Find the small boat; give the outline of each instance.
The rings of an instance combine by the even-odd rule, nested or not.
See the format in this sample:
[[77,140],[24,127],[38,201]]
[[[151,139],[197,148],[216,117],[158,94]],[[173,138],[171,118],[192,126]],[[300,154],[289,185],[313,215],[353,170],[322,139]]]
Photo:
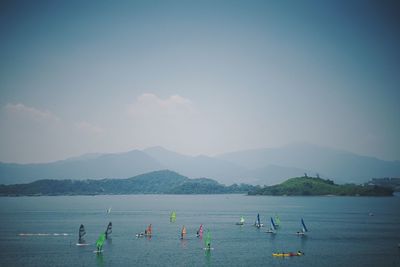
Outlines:
[[235,224],[237,225],[244,225],[245,220],[243,216],[241,216],[240,221]]
[[270,219],[270,229],[267,230],[266,233],[276,234],[277,227],[276,226],[274,222],[272,216]]
[[302,229],[295,234],[303,236],[307,234],[305,233],[309,231],[308,230],[304,222],[303,218],[301,218],[301,221]]
[[203,235],[203,228],[202,224],[201,224],[196,234],[196,236],[201,238]]
[[304,254],[303,252],[299,251],[297,252],[289,252],[285,253],[287,252],[279,253],[272,253],[272,256],[277,257],[286,257],[299,256],[303,256]]
[[187,233],[186,227],[183,225],[181,232],[181,239],[184,239]]
[[173,211],[170,216],[170,222],[175,222],[176,220],[176,213],[177,212]]
[[257,216],[255,223],[254,222],[254,226],[256,226],[258,228],[263,227],[263,225],[260,221],[260,217],[258,213]]
[[109,222],[109,223],[105,232],[105,238],[108,239],[112,232],[112,222]]

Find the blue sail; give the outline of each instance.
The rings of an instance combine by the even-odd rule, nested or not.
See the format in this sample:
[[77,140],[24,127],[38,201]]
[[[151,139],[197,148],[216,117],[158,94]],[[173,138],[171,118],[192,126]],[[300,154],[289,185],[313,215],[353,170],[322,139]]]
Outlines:
[[257,216],[257,225],[260,225],[260,217],[258,213]]
[[277,227],[276,226],[274,222],[272,216],[271,219],[271,230],[276,230]]
[[304,222],[303,217],[301,220],[303,231],[304,232],[308,232],[308,230]]

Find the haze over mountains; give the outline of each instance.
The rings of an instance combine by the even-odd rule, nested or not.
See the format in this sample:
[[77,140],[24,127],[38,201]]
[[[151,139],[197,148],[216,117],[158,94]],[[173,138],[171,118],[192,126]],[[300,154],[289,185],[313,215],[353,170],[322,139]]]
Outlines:
[[166,169],[172,170],[192,178],[204,177],[211,178],[228,185],[234,183],[245,183],[265,185],[275,184],[283,181],[290,177],[301,176],[306,172],[310,175],[318,174],[322,177],[333,179],[336,183],[345,183],[349,182],[362,183],[374,177],[400,177],[400,161],[386,161],[371,157],[356,155],[356,154],[308,144],[293,144],[282,147],[248,150],[223,154],[214,157],[204,156],[188,156],[173,152],[160,147],[154,147],[142,150],[133,150],[125,153],[107,154],[89,154],[50,163],[28,164],[0,163],[0,184],[7,184],[26,183],[41,179],[92,179],[115,178],[126,178],[148,172]]

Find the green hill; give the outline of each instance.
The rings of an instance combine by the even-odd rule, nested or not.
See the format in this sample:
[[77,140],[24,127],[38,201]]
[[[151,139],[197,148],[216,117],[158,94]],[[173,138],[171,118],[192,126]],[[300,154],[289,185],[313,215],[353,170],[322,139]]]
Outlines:
[[39,180],[28,184],[0,185],[0,196],[42,195],[87,195],[110,194],[204,194],[227,193],[244,193],[249,191],[253,187],[249,185],[235,185],[227,186],[220,184],[214,180],[204,178],[196,179],[190,179],[175,172],[167,170],[162,170],[139,175],[128,179],[77,180]]
[[271,195],[280,196],[284,195],[291,196],[307,196],[328,195],[351,196],[390,196],[394,193],[391,189],[375,186],[364,186],[351,184],[341,185],[336,185],[333,181],[310,177],[295,177],[297,178],[292,178],[280,184],[271,186],[266,186],[258,188],[254,188],[254,190],[249,191],[249,195]]

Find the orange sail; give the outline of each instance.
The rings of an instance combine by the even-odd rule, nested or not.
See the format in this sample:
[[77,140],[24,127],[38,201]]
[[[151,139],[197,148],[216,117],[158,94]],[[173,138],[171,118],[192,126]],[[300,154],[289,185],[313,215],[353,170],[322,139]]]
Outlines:
[[181,238],[183,239],[187,232],[185,226],[183,226],[181,233]]
[[150,235],[152,234],[152,226],[150,223],[147,229],[147,234]]

